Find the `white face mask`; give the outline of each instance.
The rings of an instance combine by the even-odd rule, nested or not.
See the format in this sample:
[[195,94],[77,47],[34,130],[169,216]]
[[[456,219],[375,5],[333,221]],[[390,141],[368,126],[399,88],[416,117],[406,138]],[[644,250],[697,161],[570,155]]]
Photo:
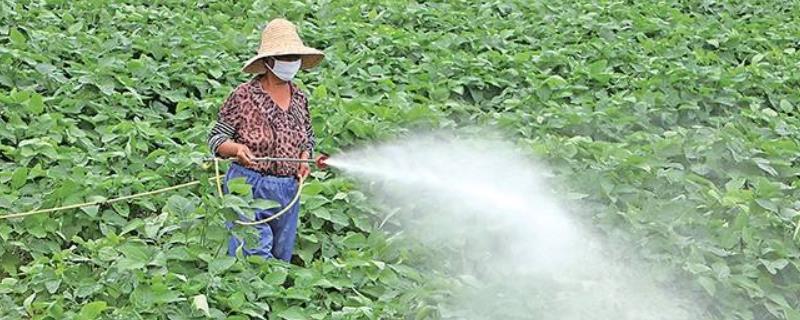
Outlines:
[[287,82],[292,80],[299,70],[301,66],[301,61],[300,59],[293,61],[284,61],[278,60],[273,58],[274,66],[270,67],[266,60],[264,63],[267,69],[271,70],[278,78],[282,80]]

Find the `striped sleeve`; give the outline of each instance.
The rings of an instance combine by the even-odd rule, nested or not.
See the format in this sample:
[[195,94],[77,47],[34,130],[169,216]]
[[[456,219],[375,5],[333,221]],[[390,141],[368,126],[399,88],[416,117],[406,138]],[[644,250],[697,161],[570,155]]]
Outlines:
[[219,146],[227,140],[232,139],[236,136],[236,131],[234,127],[222,121],[218,121],[212,129],[208,137],[208,141],[207,141],[209,149],[214,156],[219,156],[218,151]]
[[242,99],[239,88],[236,89],[226,100],[219,111],[217,121],[209,133],[207,143],[212,156],[221,156],[218,152],[219,146],[229,139],[233,139],[234,140],[238,138],[238,131],[242,121],[239,110],[239,103]]

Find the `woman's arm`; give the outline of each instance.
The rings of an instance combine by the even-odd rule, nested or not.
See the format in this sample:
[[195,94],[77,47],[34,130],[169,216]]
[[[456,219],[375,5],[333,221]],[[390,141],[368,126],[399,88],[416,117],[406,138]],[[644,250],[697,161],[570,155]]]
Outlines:
[[225,148],[225,150],[220,150],[220,148],[224,143],[233,141],[231,140],[236,137],[237,133],[236,127],[227,123],[227,120],[222,118],[231,118],[231,116],[226,114],[230,113],[230,110],[226,110],[226,108],[230,109],[231,107],[223,106],[220,110],[219,119],[209,134],[207,143],[212,154],[216,156],[229,156],[231,155],[224,152],[230,148]]
[[236,157],[239,163],[246,165],[252,165],[254,156],[246,145],[238,143],[234,141],[238,134],[238,129],[242,123],[238,110],[238,102],[237,93],[235,92],[228,98],[220,109],[217,122],[209,134],[207,142],[213,156],[228,157]]

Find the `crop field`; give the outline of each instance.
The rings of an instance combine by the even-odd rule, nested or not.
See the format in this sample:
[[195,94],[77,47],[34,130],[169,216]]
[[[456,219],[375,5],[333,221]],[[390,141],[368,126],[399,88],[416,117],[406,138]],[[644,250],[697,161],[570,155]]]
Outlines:
[[[625,243],[644,261],[679,275],[681,290],[698,298],[708,319],[753,320],[800,320],[800,3],[793,1],[585,1],[393,1],[389,0],[251,1],[196,1],[0,0],[0,215],[71,205],[139,193],[197,180],[198,185],[148,197],[0,220],[0,319],[456,319],[448,300],[464,280],[437,267],[437,250],[397,232],[397,220],[373,203],[352,179],[335,171],[315,171],[303,191],[299,231],[292,263],[226,255],[226,221],[251,205],[246,185],[232,186],[233,194],[220,197],[212,178],[216,172],[202,158],[210,155],[205,141],[223,102],[236,85],[249,79],[239,68],[256,51],[262,26],[271,18],[284,17],[296,23],[304,42],[327,53],[321,66],[299,74],[296,82],[307,94],[320,152],[333,154],[351,147],[432,128],[490,127],[509,134],[520,150],[547,163],[575,206],[588,207],[578,215],[613,243]],[[499,307],[494,319],[539,318],[536,314],[509,316]]]

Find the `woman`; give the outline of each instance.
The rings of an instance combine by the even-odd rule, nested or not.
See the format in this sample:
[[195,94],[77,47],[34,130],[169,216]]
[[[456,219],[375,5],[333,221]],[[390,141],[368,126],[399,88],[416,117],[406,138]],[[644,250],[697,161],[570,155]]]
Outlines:
[[[317,66],[324,56],[322,52],[304,45],[292,23],[284,19],[276,19],[269,22],[262,32],[260,46],[257,55],[245,63],[243,72],[257,74],[253,78],[237,87],[224,103],[219,112],[218,120],[208,137],[209,148],[216,157],[235,157],[237,163],[232,163],[225,176],[225,187],[230,179],[242,176],[252,186],[253,197],[277,201],[282,207],[256,212],[252,219],[260,220],[268,217],[289,203],[298,189],[298,179],[307,176],[310,170],[308,165],[289,162],[278,162],[254,161],[255,157],[297,158],[311,159],[315,142],[306,97],[291,81],[300,68],[307,69]],[[242,246],[244,255],[260,255],[266,258],[273,257],[287,261],[291,259],[298,221],[299,203],[295,203],[289,211],[279,218],[258,226],[259,244],[245,243],[233,235],[229,242],[228,254],[234,255],[238,247]]]

